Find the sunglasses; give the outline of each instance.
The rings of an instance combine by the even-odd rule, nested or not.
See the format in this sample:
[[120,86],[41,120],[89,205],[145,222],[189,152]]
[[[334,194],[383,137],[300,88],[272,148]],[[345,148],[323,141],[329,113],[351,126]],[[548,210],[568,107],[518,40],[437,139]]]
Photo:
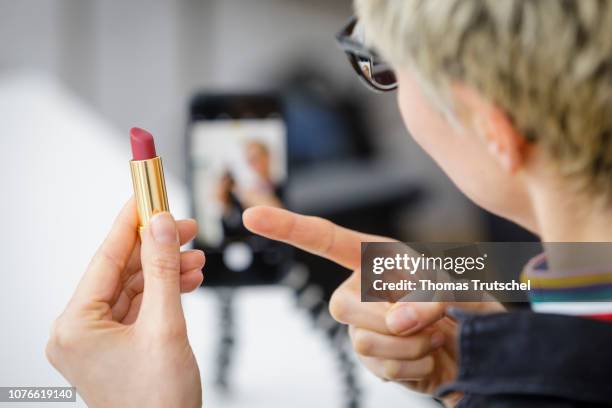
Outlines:
[[388,92],[397,89],[397,80],[395,74],[390,66],[378,56],[376,52],[368,47],[364,43],[364,35],[363,30],[356,17],[352,17],[348,23],[341,31],[336,34],[336,39],[338,44],[346,54],[351,65],[361,80],[371,89],[378,92]]

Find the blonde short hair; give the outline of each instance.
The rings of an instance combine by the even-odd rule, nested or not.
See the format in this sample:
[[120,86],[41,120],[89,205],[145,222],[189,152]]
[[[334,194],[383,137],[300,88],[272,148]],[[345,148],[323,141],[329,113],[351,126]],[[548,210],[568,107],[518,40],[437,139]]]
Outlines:
[[516,126],[528,140],[542,144],[553,157],[564,175],[580,175],[595,192],[609,194],[612,190],[612,0],[355,0],[357,13],[365,28],[366,39],[396,67],[412,66],[438,91],[444,93],[451,82],[460,81],[474,87],[485,96],[505,110]]

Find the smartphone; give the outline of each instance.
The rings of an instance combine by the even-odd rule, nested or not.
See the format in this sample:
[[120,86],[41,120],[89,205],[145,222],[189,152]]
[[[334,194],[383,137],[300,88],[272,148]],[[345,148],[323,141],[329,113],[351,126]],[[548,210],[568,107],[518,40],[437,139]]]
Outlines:
[[287,153],[287,132],[281,99],[274,94],[199,94],[191,101],[187,133],[187,174],[193,216],[198,221],[199,231],[193,245],[206,253],[206,286],[235,286],[272,284],[278,282],[286,272],[291,252],[286,245],[251,234],[242,224],[242,212],[249,207],[260,205],[284,207],[285,201],[284,193],[288,178]]

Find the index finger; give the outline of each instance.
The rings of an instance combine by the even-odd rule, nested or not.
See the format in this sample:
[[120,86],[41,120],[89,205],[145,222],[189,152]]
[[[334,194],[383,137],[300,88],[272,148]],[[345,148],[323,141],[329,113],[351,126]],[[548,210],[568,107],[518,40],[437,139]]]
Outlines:
[[248,208],[243,214],[243,222],[246,228],[255,233],[271,239],[287,243],[303,250],[328,259],[344,267],[352,270],[360,267],[361,242],[379,242],[391,241],[390,239],[354,231],[338,226],[329,221],[319,217],[299,215],[283,209],[261,206]]
[[74,297],[88,301],[97,301],[108,302],[112,299],[122,272],[128,264],[131,255],[137,242],[138,232],[138,218],[134,200],[132,197],[124,206],[115,221],[108,235],[94,256],[87,270],[78,285]]

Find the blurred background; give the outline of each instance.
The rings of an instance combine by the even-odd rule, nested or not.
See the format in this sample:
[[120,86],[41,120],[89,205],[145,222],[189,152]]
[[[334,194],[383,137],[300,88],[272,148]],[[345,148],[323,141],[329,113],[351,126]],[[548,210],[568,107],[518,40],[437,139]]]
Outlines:
[[[58,0],[0,0],[0,95],[1,187],[2,259],[0,363],[0,386],[65,385],[64,381],[46,362],[43,351],[50,322],[61,310],[118,209],[130,195],[128,129],[137,125],[152,131],[165,165],[171,206],[176,216],[190,216],[186,138],[190,101],[202,93],[275,92],[288,104],[288,177],[285,190],[286,206],[296,211],[327,217],[345,226],[410,241],[528,240],[530,235],[482,211],[467,201],[411,139],[401,121],[394,94],[372,94],[359,81],[332,38],[352,14],[351,0],[134,0],[130,1]],[[348,273],[332,264],[298,253],[289,268],[291,272],[279,285],[225,289],[203,289],[184,298],[192,343],[202,370],[206,405],[227,407],[288,406],[373,407],[383,405],[436,406],[435,402],[378,380],[357,366],[346,348],[344,329],[331,322],[325,305],[332,290]]]

